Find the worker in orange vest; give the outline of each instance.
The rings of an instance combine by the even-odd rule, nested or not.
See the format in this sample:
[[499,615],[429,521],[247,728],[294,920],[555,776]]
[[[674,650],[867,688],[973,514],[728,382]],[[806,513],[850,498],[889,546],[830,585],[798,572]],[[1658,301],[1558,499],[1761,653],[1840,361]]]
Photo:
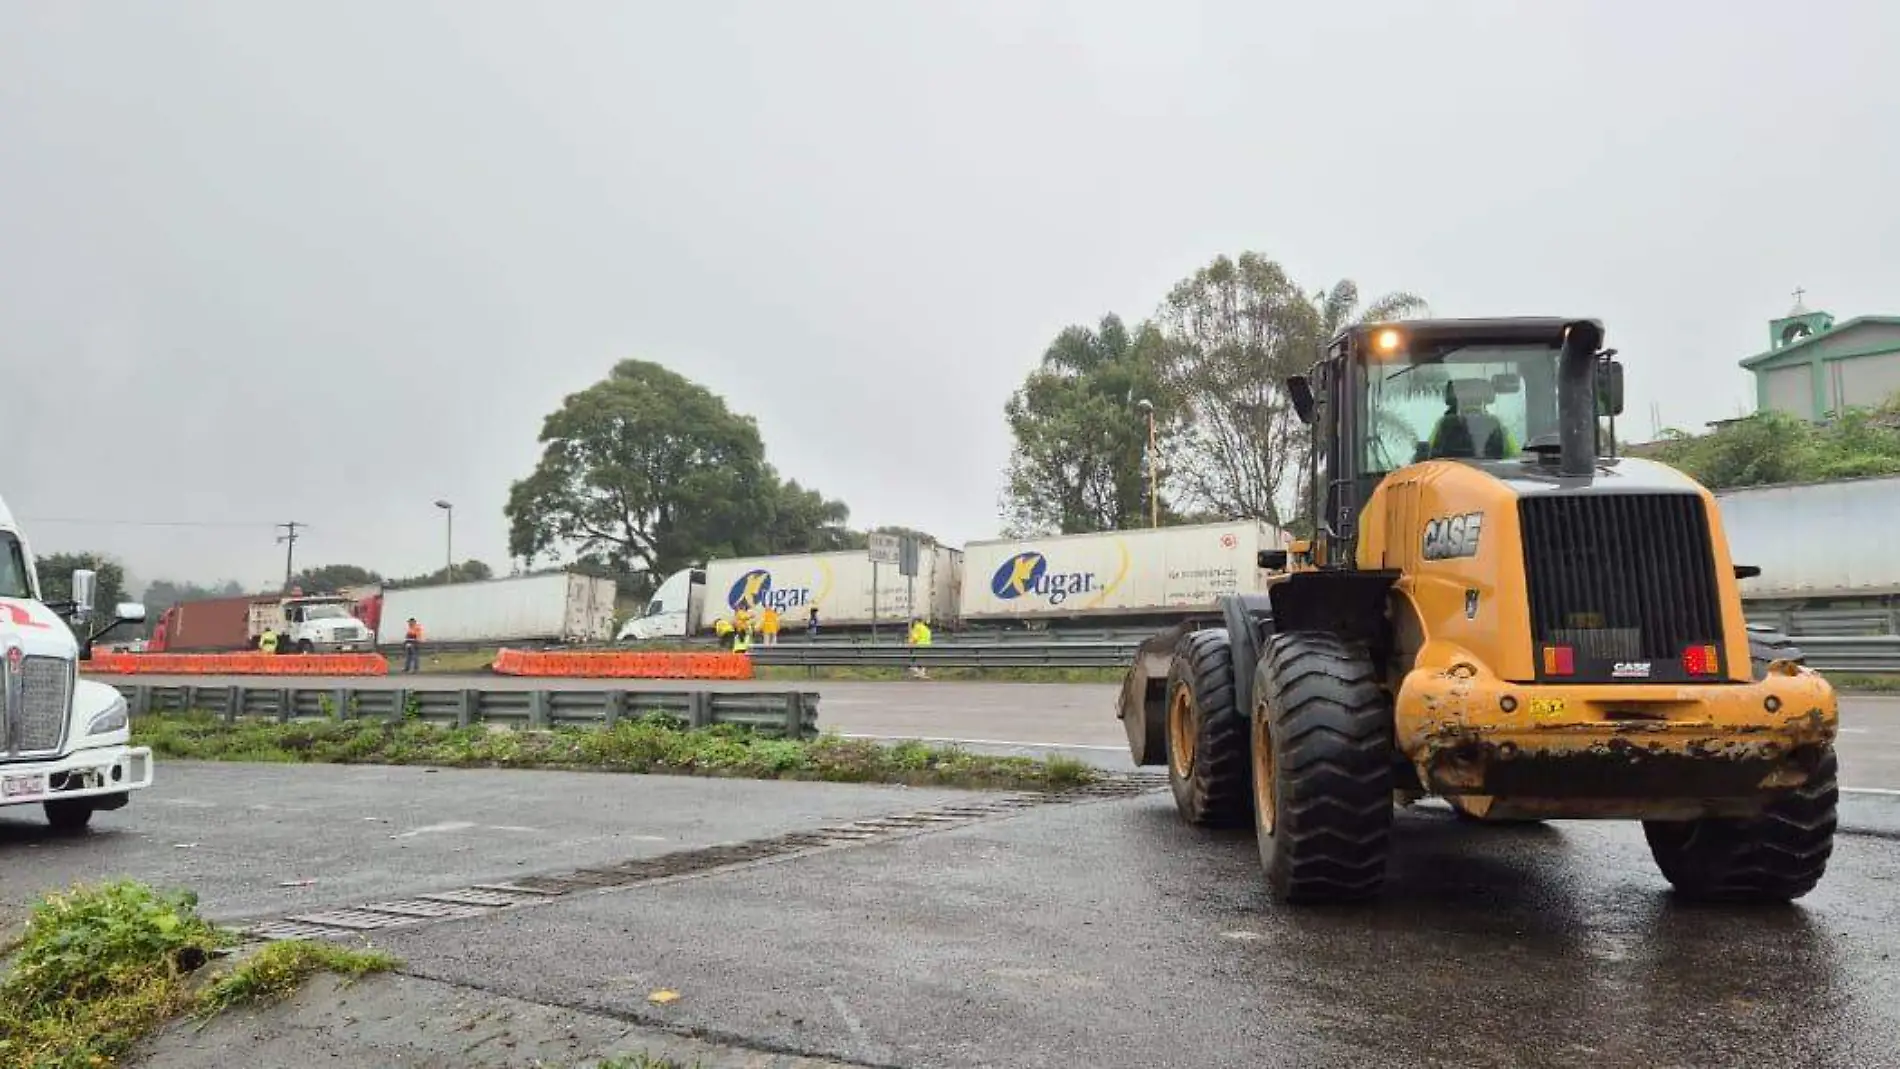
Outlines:
[[407,621],[404,643],[405,659],[404,673],[416,673],[419,669],[419,649],[423,636],[423,630],[416,618],[411,617]]

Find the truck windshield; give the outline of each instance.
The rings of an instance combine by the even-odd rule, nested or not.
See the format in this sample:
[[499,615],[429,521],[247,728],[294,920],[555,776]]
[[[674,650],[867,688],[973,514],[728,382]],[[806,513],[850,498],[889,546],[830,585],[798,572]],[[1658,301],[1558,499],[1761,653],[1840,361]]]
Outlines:
[[341,619],[348,618],[350,614],[344,606],[336,604],[311,604],[302,606],[302,618],[306,620],[331,619]]
[[28,580],[28,570],[23,548],[17,537],[9,532],[0,532],[0,597],[28,599],[33,596]]
[[1529,442],[1557,434],[1557,347],[1542,345],[1452,346],[1411,355],[1407,362],[1367,364],[1362,465],[1367,474],[1388,472],[1422,460],[1442,458],[1506,459],[1517,456]]

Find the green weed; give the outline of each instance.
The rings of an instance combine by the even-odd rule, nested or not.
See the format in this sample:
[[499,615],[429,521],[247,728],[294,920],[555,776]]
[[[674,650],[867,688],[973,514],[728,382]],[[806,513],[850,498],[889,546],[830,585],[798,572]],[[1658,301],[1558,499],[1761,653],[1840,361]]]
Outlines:
[[485,726],[458,728],[421,722],[311,721],[288,723],[247,719],[229,723],[204,715],[169,714],[139,718],[134,725],[134,739],[164,757],[184,759],[526,768],[588,769],[618,772],[689,774],[762,778],[1030,789],[1067,789],[1093,782],[1101,773],[1086,764],[1060,756],[1049,761],[973,754],[955,747],[908,742],[889,745],[828,735],[809,740],[779,738],[732,724],[689,730],[677,717],[653,713],[608,727],[559,727],[548,730],[491,730]]

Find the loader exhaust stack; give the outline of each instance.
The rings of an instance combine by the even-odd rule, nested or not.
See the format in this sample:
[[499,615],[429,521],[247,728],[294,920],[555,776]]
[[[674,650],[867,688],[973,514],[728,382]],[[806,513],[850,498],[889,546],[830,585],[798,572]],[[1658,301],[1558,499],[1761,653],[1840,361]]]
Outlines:
[[1603,337],[1601,326],[1589,320],[1579,320],[1566,324],[1558,369],[1558,416],[1560,440],[1559,471],[1566,476],[1587,476],[1594,470],[1596,451],[1596,422],[1595,371]]

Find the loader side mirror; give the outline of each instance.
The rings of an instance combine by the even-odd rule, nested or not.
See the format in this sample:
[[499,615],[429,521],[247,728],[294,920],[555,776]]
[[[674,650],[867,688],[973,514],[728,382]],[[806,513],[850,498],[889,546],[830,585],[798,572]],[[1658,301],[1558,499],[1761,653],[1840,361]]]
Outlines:
[[1762,574],[1761,566],[1747,565],[1734,565],[1733,569],[1735,578],[1741,580],[1756,578]]
[[1286,568],[1289,555],[1287,550],[1260,550],[1257,555],[1257,564],[1262,569],[1272,571],[1278,571]]
[[1315,399],[1308,379],[1304,376],[1297,375],[1289,377],[1286,381],[1286,387],[1296,413],[1302,422],[1309,425],[1313,423],[1315,411]]
[[1598,406],[1601,414],[1611,416],[1622,415],[1624,408],[1624,388],[1623,365],[1618,361],[1606,358],[1599,366],[1597,379],[1598,389]]

